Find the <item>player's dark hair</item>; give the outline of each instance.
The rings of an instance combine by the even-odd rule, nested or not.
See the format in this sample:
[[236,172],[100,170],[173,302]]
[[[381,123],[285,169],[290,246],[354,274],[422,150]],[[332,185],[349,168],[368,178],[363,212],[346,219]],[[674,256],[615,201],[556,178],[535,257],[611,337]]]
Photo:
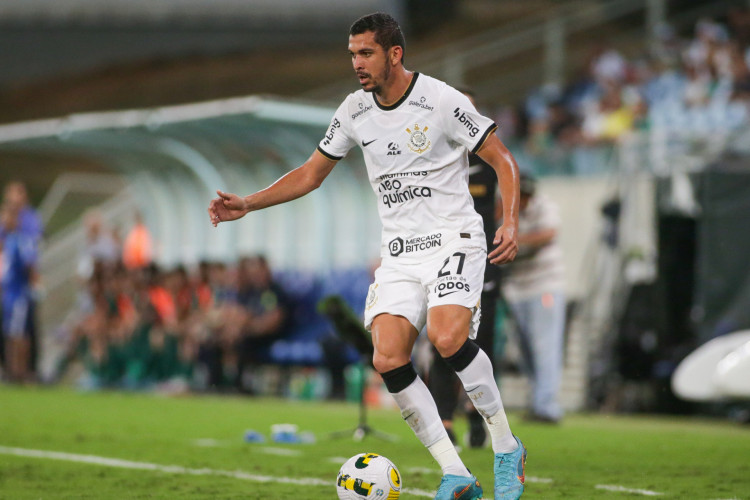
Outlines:
[[395,19],[387,13],[377,12],[362,17],[353,23],[350,29],[349,35],[358,35],[370,31],[374,33],[375,37],[375,42],[382,47],[387,52],[391,47],[398,46],[402,47],[402,53],[401,62],[403,65],[405,49],[405,39],[399,25]]

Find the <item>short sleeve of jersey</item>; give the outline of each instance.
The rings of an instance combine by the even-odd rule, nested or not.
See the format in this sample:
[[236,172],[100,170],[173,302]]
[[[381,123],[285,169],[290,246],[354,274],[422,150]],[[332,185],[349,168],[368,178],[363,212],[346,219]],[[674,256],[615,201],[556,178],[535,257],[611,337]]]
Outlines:
[[480,114],[465,95],[449,86],[442,95],[440,109],[447,136],[466,147],[470,151],[476,154],[490,134],[497,130],[497,125],[490,119]]
[[350,97],[347,97],[337,110],[334,115],[323,139],[320,141],[317,149],[325,156],[333,160],[341,160],[356,143],[351,137],[351,126],[348,113]]

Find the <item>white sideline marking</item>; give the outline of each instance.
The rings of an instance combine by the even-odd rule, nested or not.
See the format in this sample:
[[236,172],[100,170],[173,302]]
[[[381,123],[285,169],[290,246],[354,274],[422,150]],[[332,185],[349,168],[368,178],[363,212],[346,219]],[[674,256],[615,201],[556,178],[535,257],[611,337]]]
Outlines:
[[615,485],[596,485],[595,488],[597,489],[610,491],[614,492],[618,492],[639,494],[647,496],[659,496],[664,494],[662,493],[648,490],[627,488],[623,486]]
[[534,483],[536,483],[549,484],[554,482],[552,478],[544,478],[532,476],[525,476],[525,482]]
[[302,455],[302,451],[284,448],[270,447],[263,447],[259,450],[265,453],[273,455],[286,456],[298,456]]
[[405,469],[405,472],[412,474],[426,474],[443,475],[440,469],[431,468],[425,467],[410,467]]
[[223,443],[218,440],[210,438],[205,438],[201,439],[196,439],[192,442],[195,446],[204,447],[216,447],[223,446]]
[[[194,475],[198,476],[213,475],[266,483],[272,482],[286,484],[293,484],[305,486],[323,486],[331,488],[335,482],[316,478],[298,478],[280,477],[252,474],[240,471],[230,471],[205,468],[196,469],[173,465],[162,465],[144,462],[139,462],[88,455],[0,446],[0,454],[10,455],[31,458],[39,458],[91,464],[110,467],[140,470],[147,470],[175,474]],[[422,497],[432,498],[435,493],[419,489],[405,488],[401,491],[409,494]]]
[[[405,469],[406,472],[412,474],[426,474],[441,475],[442,473],[440,469],[423,467],[410,467]],[[546,478],[531,476],[525,476],[525,482],[530,483],[534,483],[549,484],[554,482],[552,478]]]

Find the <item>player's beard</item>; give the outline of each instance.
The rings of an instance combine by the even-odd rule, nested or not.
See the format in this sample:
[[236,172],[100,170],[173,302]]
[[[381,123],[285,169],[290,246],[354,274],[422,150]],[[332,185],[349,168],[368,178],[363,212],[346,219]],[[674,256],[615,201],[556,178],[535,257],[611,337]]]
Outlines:
[[387,62],[384,64],[384,68],[382,72],[382,78],[375,80],[370,73],[370,78],[372,82],[372,87],[369,89],[363,89],[367,92],[372,92],[379,95],[383,87],[383,83],[387,82],[389,78],[390,74],[390,66]]

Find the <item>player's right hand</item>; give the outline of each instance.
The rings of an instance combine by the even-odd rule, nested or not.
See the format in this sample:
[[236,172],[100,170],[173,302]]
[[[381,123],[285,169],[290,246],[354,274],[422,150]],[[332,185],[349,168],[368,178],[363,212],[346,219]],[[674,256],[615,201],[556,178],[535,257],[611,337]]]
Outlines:
[[221,222],[225,222],[235,220],[244,216],[248,211],[244,199],[236,194],[231,193],[227,193],[217,190],[219,197],[212,200],[209,205],[208,210],[211,223],[216,227]]
[[504,224],[497,229],[493,243],[498,246],[488,254],[488,258],[491,264],[500,265],[514,260],[518,252],[518,248],[517,227],[513,224]]

